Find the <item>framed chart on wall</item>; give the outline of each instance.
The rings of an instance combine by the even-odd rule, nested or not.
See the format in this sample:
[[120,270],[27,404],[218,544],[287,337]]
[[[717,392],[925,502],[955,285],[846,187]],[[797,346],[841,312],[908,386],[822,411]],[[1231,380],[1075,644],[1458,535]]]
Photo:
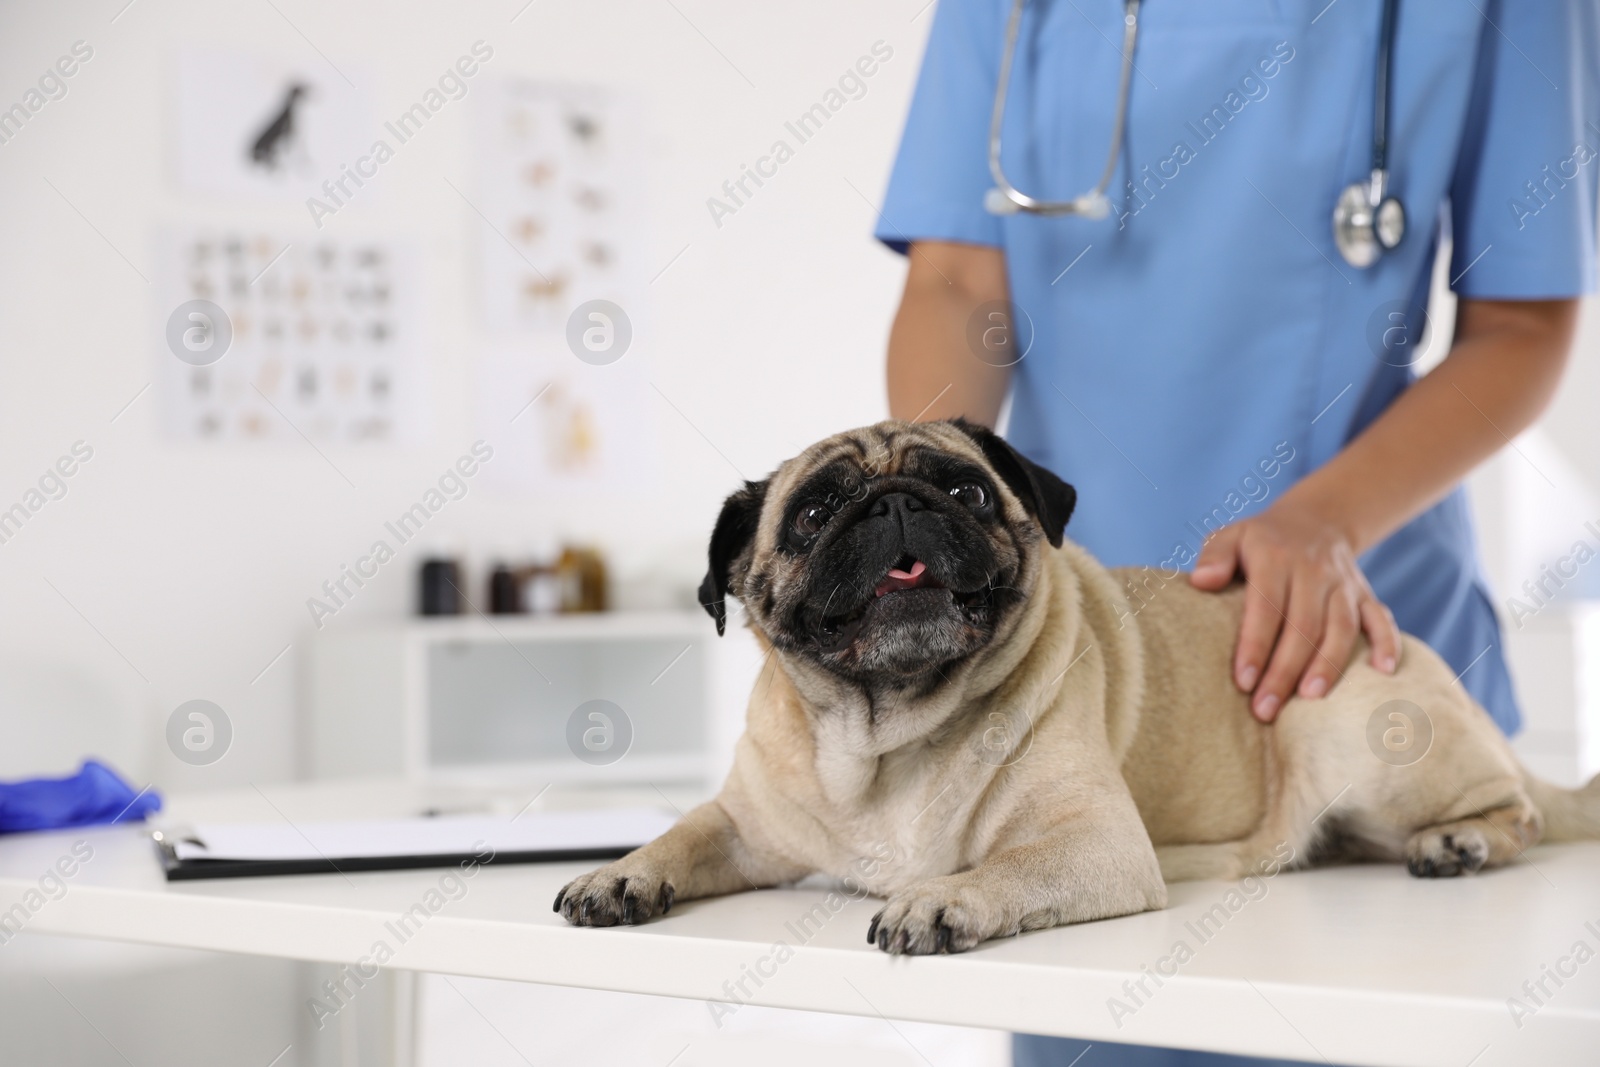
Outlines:
[[642,190],[636,109],[629,99],[603,88],[542,82],[502,80],[487,82],[477,108],[474,132],[477,142],[477,205],[496,232],[482,234],[479,242],[485,325],[491,334],[561,333],[571,310],[586,299],[605,298],[625,307],[637,303],[638,220]]
[[[368,95],[325,64],[299,62],[272,53],[229,49],[187,49],[178,54],[175,67],[173,163],[177,184],[182,190],[234,197],[263,197],[296,203],[313,196],[324,196],[322,182],[340,177],[340,166],[369,148],[381,125]],[[360,84],[371,84],[366,71],[350,70]]]
[[[488,82],[475,114],[480,285],[484,327],[491,341],[478,362],[477,412],[482,434],[505,445],[518,462],[498,465],[495,479],[518,489],[618,490],[636,488],[650,477],[655,409],[643,368],[644,287],[640,277],[643,186],[641,128],[637,103],[622,93],[594,86],[528,81]],[[583,347],[596,338],[621,346],[606,353]]]
[[295,240],[264,231],[187,228],[166,231],[159,242],[158,306],[164,318],[155,377],[162,426],[167,437],[188,441],[306,440],[331,443],[413,441],[419,435],[420,410],[412,257],[406,245],[384,240],[339,239]]

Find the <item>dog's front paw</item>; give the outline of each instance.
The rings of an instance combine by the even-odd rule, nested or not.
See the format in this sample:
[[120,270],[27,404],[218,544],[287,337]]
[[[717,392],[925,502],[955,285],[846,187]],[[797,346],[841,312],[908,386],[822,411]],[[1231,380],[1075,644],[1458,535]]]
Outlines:
[[590,926],[634,925],[670,911],[675,898],[674,886],[647,865],[627,857],[573,880],[556,895],[553,909],[573,925]]
[[1451,831],[1427,830],[1415,834],[1408,843],[1406,851],[1407,867],[1412,876],[1432,878],[1456,876],[1477,871],[1485,865],[1489,856],[1489,842],[1478,828],[1467,826],[1455,826]]
[[872,919],[866,939],[888,953],[915,955],[963,952],[990,938],[1017,932],[1017,925],[1004,919],[999,908],[988,902],[980,891],[957,881],[960,875],[929,880],[893,896]]

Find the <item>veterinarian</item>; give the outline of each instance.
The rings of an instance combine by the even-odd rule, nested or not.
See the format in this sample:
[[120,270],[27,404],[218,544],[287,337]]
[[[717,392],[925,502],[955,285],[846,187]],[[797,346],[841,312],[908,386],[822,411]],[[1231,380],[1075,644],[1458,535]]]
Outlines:
[[[1009,394],[1011,443],[1079,488],[1079,505],[1067,532],[1108,564],[1148,567],[1128,601],[1133,612],[1172,580],[1220,590],[1237,576],[1250,583],[1233,672],[1258,718],[1270,722],[1291,692],[1314,698],[1331,688],[1363,633],[1379,668],[1393,664],[1399,627],[1431,643],[1508,734],[1521,723],[1460,480],[1529,426],[1550,403],[1568,355],[1580,296],[1595,289],[1596,176],[1600,171],[1600,36],[1589,0],[1207,0],[940,0],[876,236],[908,257],[908,278],[887,351],[890,412],[905,419],[963,416],[994,426]],[[1092,1063],[1221,1065],[1234,1058],[1099,1044]],[[1425,314],[1440,241],[1451,242],[1442,273],[1457,298],[1453,339]],[[1070,1064],[1085,1043],[1018,1036],[1017,1067]],[[1423,377],[1414,365],[1430,341],[1448,356]]]

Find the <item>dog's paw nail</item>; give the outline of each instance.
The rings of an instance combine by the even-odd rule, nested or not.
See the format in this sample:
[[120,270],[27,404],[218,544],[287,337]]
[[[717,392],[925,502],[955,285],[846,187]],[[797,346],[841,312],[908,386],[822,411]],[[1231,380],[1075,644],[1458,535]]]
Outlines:
[[565,886],[556,896],[552,910],[556,913],[560,914],[562,905],[566,892]]
[[1454,877],[1475,872],[1483,868],[1489,860],[1489,842],[1475,827],[1467,826],[1448,833],[1423,831],[1416,836],[1408,846],[1407,867],[1411,874],[1419,877],[1436,878]]
[[869,945],[874,944],[876,940],[880,922],[883,916],[883,912],[881,910],[872,917],[867,934],[866,940]]

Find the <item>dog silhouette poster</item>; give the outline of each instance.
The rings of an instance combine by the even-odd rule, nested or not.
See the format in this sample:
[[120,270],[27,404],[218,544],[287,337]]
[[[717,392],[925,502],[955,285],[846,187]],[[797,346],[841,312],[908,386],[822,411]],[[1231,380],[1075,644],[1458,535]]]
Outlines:
[[[341,178],[341,167],[363,155],[382,127],[358,81],[352,86],[335,69],[263,54],[191,50],[180,55],[177,72],[177,177],[179,186],[188,191],[233,195],[263,196],[303,202],[322,195],[323,183]],[[376,199],[379,190],[372,186],[362,191],[367,200]],[[344,76],[358,77],[349,66],[341,66]]]

